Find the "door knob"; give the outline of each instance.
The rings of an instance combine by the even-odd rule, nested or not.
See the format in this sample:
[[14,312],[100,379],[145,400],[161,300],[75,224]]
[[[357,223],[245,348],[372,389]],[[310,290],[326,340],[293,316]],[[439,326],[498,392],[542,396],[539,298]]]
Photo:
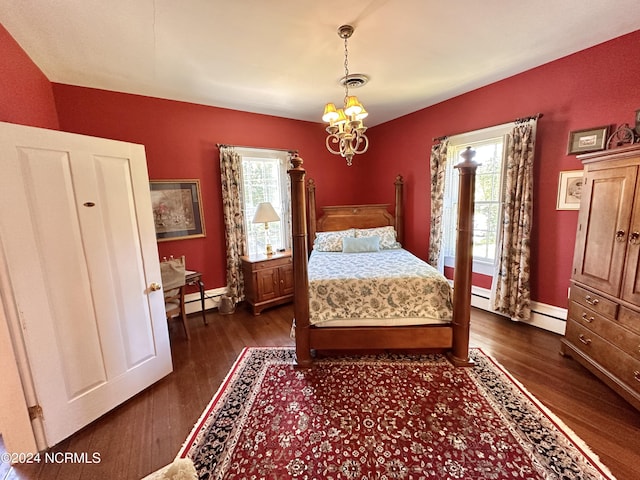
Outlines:
[[150,290],[153,291],[157,291],[161,289],[162,288],[160,284],[156,282],[152,282],[149,287]]

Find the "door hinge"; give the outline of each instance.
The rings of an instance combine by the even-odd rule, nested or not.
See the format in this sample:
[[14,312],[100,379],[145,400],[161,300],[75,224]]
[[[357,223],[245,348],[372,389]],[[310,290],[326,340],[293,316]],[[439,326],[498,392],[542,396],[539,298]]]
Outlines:
[[35,420],[37,418],[43,418],[43,411],[41,406],[39,405],[36,405],[28,407],[28,410],[29,416],[31,420]]

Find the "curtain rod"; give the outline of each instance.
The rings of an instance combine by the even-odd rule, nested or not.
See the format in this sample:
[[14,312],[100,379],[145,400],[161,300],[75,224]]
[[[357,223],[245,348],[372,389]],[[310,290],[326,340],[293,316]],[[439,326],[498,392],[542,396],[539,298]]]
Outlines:
[[262,150],[282,151],[291,154],[297,154],[299,150],[295,149],[286,149],[278,148],[262,147],[248,146],[234,145],[217,143],[216,145],[219,149],[223,147],[227,147],[247,149]]
[[[509,123],[513,123],[518,124],[525,123],[532,120],[536,120],[543,117],[543,113],[539,113],[534,115],[523,117],[517,118],[511,122],[507,122],[499,124],[493,125],[493,127],[501,125],[505,125]],[[459,135],[463,133],[470,133],[468,132],[461,132],[461,133],[449,135],[444,135],[439,137],[435,137],[431,140],[434,142],[440,142],[452,136]],[[491,127],[482,127],[485,128],[493,128]],[[481,129],[476,129],[479,130]]]

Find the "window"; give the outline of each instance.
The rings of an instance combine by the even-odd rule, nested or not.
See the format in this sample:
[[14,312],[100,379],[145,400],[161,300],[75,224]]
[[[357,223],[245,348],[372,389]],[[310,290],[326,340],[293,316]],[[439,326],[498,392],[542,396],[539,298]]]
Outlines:
[[[289,180],[287,172],[289,161],[287,152],[270,150],[254,149],[236,149],[242,158],[243,197],[248,254],[253,255],[265,253],[267,243],[271,243],[273,249],[290,248],[290,223]],[[270,202],[280,218],[280,222],[270,222],[267,232],[263,223],[257,224],[252,223],[257,207],[260,202]]]
[[476,154],[474,158],[480,165],[476,172],[475,205],[473,229],[473,272],[493,276],[494,268],[500,237],[501,195],[503,182],[504,148],[507,133],[514,127],[510,124],[451,137],[449,142],[444,204],[444,239],[443,249],[445,266],[455,266],[455,255],[457,226],[458,170],[452,167],[461,160],[460,154],[469,146],[475,150]]

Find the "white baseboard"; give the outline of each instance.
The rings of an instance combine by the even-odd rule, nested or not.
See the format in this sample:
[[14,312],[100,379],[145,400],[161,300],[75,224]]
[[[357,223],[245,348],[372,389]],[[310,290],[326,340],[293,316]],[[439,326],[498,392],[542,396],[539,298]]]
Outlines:
[[[531,319],[527,322],[523,322],[557,334],[564,335],[566,326],[567,310],[562,308],[538,302],[532,301],[531,304],[532,314]],[[483,288],[472,286],[471,306],[499,314],[492,309],[490,305],[490,290]]]
[[[205,291],[205,310],[219,307],[218,306],[220,296],[227,292],[227,288],[225,287],[218,288]],[[185,310],[187,314],[201,312],[202,310],[200,292],[185,294]]]

